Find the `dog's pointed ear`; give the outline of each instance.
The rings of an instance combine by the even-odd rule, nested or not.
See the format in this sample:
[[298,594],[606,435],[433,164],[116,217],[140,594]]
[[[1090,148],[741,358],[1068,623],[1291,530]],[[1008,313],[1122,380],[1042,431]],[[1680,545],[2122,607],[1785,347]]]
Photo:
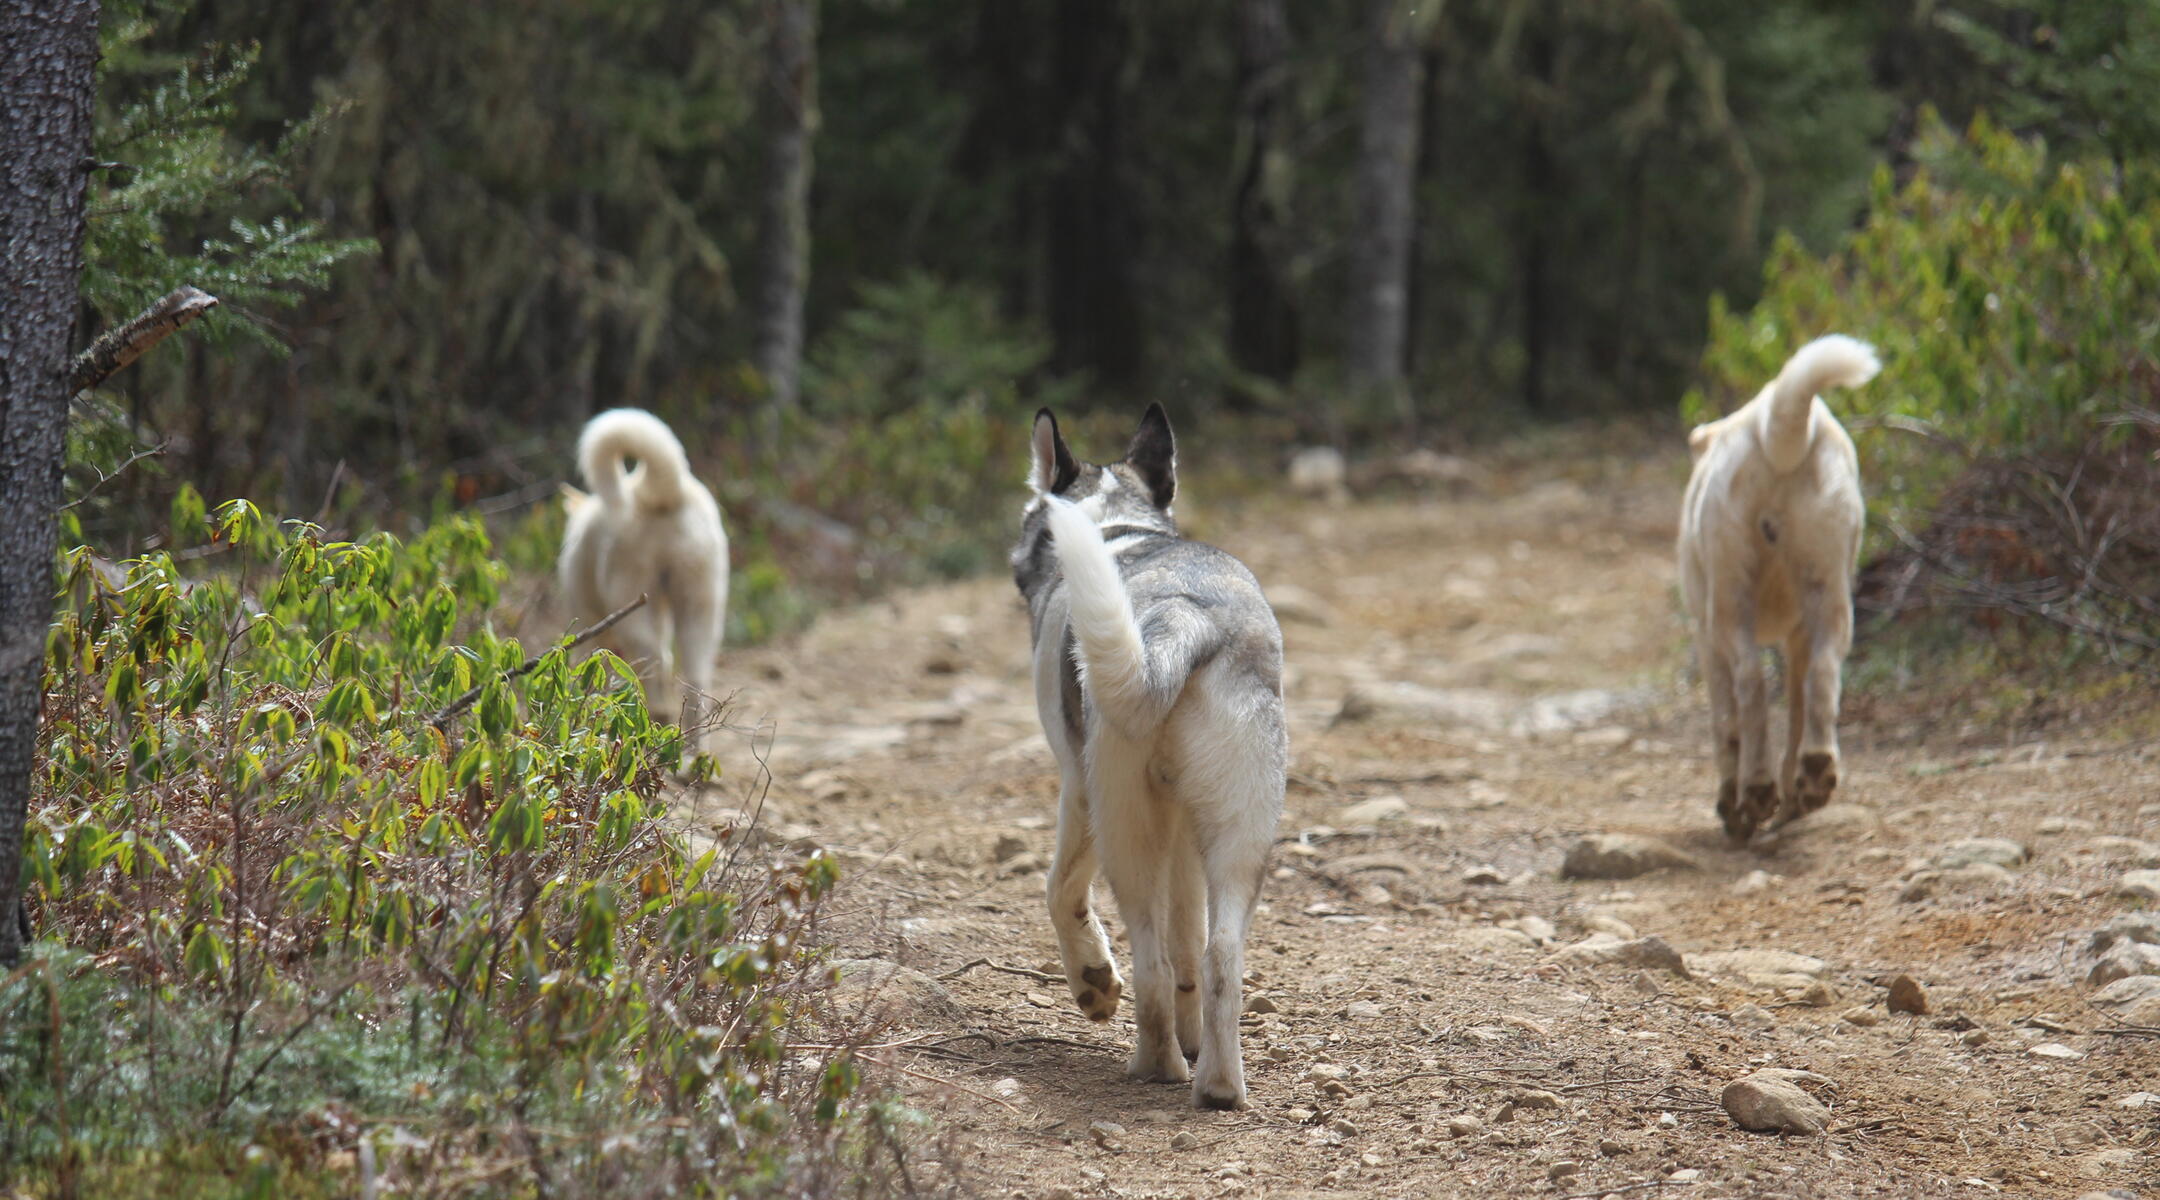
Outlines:
[[1176,491],[1176,453],[1174,436],[1166,412],[1160,403],[1152,403],[1144,415],[1124,458],[1146,484],[1157,507],[1168,510]]
[[1053,413],[1047,407],[1039,410],[1034,421],[1031,439],[1030,486],[1039,493],[1058,494],[1069,488],[1078,476],[1079,465],[1062,438]]

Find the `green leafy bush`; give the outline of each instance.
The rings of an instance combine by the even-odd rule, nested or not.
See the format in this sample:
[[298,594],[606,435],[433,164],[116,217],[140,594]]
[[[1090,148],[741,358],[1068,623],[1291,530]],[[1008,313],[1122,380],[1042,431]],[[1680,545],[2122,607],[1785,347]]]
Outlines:
[[385,534],[343,543],[235,501],[211,514],[186,490],[173,514],[221,569],[191,578],[167,552],[114,568],[81,549],[68,556],[64,602],[48,641],[48,688],[25,858],[40,924],[57,937],[0,988],[0,1173],[52,1194],[114,1194],[180,1186],[201,1195],[350,1194],[361,1159],[402,1194],[816,1194],[879,1187],[891,1103],[867,1088],[847,1039],[800,1037],[806,998],[817,992],[819,911],[838,874],[824,854],[771,863],[726,840],[697,854],[665,823],[663,773],[682,757],[679,731],[650,721],[632,671],[607,653],[577,663],[563,644],[536,655],[489,629],[489,610],[506,575],[476,519],[448,521],[405,543]]
[[1875,514],[1908,525],[1925,516],[1972,455],[2003,455],[2079,446],[2132,404],[2150,401],[2160,372],[2160,177],[2150,167],[2123,171],[2104,161],[2054,162],[2040,143],[2018,139],[1982,118],[1962,138],[1931,118],[1915,145],[1919,168],[1900,186],[1885,167],[1877,173],[1868,219],[1839,251],[1819,259],[1781,238],[1765,270],[1765,295],[1751,311],[1736,314],[1714,299],[1703,367],[1709,387],[1689,393],[1682,408],[1689,421],[1713,418],[1712,395],[1730,407],[1758,391],[1801,343],[1824,332],[1844,331],[1875,343],[1887,364],[1880,380],[1830,399],[1860,441]]
[[2160,522],[2150,498],[2160,483],[2160,231],[2160,167],[2095,158],[2056,159],[2040,140],[2018,138],[1981,117],[1960,137],[1930,115],[1915,145],[1916,167],[1902,184],[1878,170],[1868,219],[1835,253],[1819,259],[1781,238],[1766,269],[1764,297],[1746,314],[1713,302],[1704,368],[1709,388],[1689,393],[1682,408],[1691,421],[1715,416],[1711,396],[1736,404],[1760,388],[1799,344],[1826,331],[1847,332],[1875,343],[1886,362],[1881,379],[1829,398],[1858,441],[1872,520],[1870,566],[1860,587],[1863,607],[1890,614],[1931,606],[1969,610],[1991,631],[2007,612],[2067,631],[2070,648],[2096,648],[2119,663],[2160,653]]

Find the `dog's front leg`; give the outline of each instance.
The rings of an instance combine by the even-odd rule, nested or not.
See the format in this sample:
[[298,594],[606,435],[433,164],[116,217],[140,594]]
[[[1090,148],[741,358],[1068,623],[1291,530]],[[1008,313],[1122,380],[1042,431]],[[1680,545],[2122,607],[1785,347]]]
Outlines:
[[1092,1021],[1107,1021],[1114,1015],[1123,986],[1108,940],[1092,905],[1092,886],[1098,866],[1084,779],[1078,766],[1062,764],[1057,847],[1048,880],[1048,903],[1068,985],[1077,1007]]

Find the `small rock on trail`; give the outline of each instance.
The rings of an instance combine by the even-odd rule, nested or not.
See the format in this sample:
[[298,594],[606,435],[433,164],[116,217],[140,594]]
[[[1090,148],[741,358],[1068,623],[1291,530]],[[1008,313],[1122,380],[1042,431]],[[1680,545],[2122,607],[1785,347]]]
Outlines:
[[925,973],[880,959],[842,959],[831,964],[838,974],[830,994],[840,1004],[869,1008],[916,1028],[964,1023],[969,1015],[942,984]]
[[1929,995],[1923,985],[1909,974],[1899,974],[1890,981],[1887,1006],[1891,1012],[1924,1015],[1931,1010]]
[[2095,985],[2106,985],[2118,980],[2135,976],[2160,976],[2160,945],[2127,941],[2117,945],[2102,956],[2088,974],[2087,981]]
[[1985,863],[2004,868],[2017,867],[2029,858],[2028,848],[2014,841],[1998,838],[1975,838],[1958,841],[1945,848],[1935,859],[1934,866],[1942,870],[1953,870],[1979,863]]
[[1662,841],[1645,836],[1625,834],[1597,834],[1578,840],[1568,851],[1560,871],[1561,879],[1618,880],[1631,879],[1660,869],[1695,870],[1701,866],[1694,858]]
[[1742,1127],[1753,1131],[1791,1133],[1811,1136],[1822,1133],[1829,1125],[1830,1110],[1800,1087],[1800,1083],[1828,1084],[1829,1080],[1812,1072],[1781,1069],[1765,1069],[1729,1083],[1721,1094],[1721,1101],[1728,1114]]
[[2120,880],[2115,892],[2121,898],[2142,900],[2149,903],[2160,902],[2160,868],[2127,872]]

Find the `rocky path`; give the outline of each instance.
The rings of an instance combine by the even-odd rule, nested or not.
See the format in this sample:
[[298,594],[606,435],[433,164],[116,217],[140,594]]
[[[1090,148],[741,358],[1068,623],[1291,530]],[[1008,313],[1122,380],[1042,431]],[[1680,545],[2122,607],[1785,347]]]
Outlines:
[[[918,1044],[900,1059],[922,1083],[984,1193],[1025,1197],[1402,1196],[2063,1196],[2160,1191],[2160,1042],[2111,1027],[2160,1024],[2160,761],[2151,742],[1988,733],[1931,742],[1892,730],[1863,682],[1848,704],[1840,801],[1769,845],[1734,850],[1717,834],[1703,702],[1690,678],[1671,587],[1671,513],[1685,464],[1664,459],[1505,473],[1475,495],[1384,504],[1186,513],[1192,531],[1245,557],[1285,617],[1294,781],[1252,954],[1246,1040],[1252,1111],[1192,1112],[1183,1089],[1125,1080],[1131,1011],[1094,1026],[1069,1005],[1041,897],[1056,783],[1032,708],[1022,608],[1002,578],[918,591],[825,619],[800,640],[727,657],[744,715],[771,715],[773,784],[761,835],[831,847],[851,869],[839,927],[845,954],[906,967],[865,972]],[[734,822],[726,787],[700,805],[699,827]],[[1753,1122],[1821,1133],[1745,1131],[1734,1112]]]

